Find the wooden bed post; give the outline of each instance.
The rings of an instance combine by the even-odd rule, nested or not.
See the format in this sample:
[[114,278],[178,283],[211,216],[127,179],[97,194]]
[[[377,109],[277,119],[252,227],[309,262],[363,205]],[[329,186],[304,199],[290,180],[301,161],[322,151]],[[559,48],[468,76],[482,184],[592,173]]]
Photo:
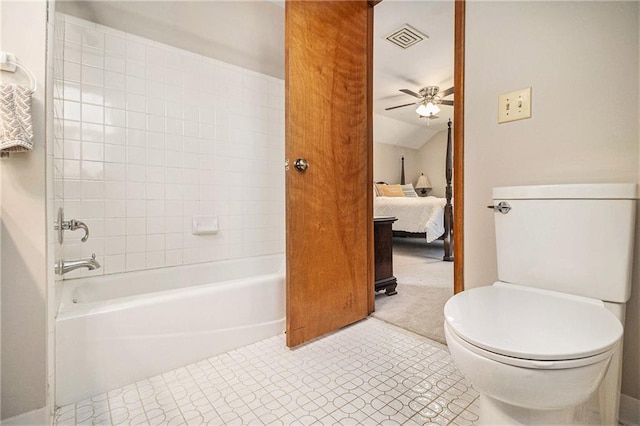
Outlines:
[[404,160],[404,156],[402,156],[401,159],[401,185],[404,185],[405,183],[405,177]]
[[448,124],[446,160],[446,203],[444,211],[444,225],[445,229],[444,238],[444,261],[454,261],[453,252],[452,225],[453,221],[452,191],[453,164],[452,153],[452,128],[451,130],[452,123],[450,118]]

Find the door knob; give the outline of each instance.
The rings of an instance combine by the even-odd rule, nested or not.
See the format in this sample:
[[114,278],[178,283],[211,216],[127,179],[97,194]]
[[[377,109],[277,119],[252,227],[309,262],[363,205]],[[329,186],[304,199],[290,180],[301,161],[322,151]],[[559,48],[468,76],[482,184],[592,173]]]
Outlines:
[[295,159],[294,166],[298,171],[303,172],[308,168],[309,164],[307,160],[302,158]]

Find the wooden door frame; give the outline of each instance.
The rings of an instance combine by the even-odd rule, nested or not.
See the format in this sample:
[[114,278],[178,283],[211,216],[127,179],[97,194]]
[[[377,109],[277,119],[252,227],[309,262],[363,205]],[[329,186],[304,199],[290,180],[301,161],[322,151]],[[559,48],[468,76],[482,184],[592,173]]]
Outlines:
[[[454,203],[453,237],[454,259],[454,278],[453,289],[455,294],[464,290],[464,182],[464,86],[465,64],[465,30],[466,0],[454,0],[454,86],[455,90],[453,140],[453,164],[454,174],[453,185],[454,191],[453,195]],[[371,7],[370,20],[371,18],[370,32],[373,27],[373,7],[383,0],[368,0]],[[369,106],[371,113],[369,130],[370,136],[370,149],[373,150],[372,139],[373,128],[372,117],[372,105]],[[373,71],[373,47],[369,46],[369,52],[370,70]],[[370,163],[369,168],[372,174],[373,153],[370,151],[369,158]],[[370,300],[370,313],[374,310],[374,301]],[[371,86],[369,99],[372,99],[373,88]],[[369,244],[373,244],[372,237]],[[372,35],[368,40],[372,41]],[[374,222],[372,216],[370,222]],[[372,248],[369,253],[373,253]],[[369,262],[373,266],[373,261]]]
[[454,252],[454,295],[464,290],[464,186],[464,85],[465,63],[465,26],[466,0],[454,0],[454,86],[455,90],[453,140],[454,164],[454,219],[453,230]]
[[[369,185],[373,182],[373,80],[373,69],[374,65],[373,56],[374,35],[373,31],[374,19],[374,6],[383,0],[368,0],[368,15],[367,44],[367,67],[368,71],[367,82],[367,130],[368,158],[367,173]],[[367,217],[369,222],[367,231],[368,233],[368,305],[368,315],[372,314],[375,310],[375,270],[374,247],[374,236],[373,207],[374,201],[372,191],[368,189],[368,206]]]

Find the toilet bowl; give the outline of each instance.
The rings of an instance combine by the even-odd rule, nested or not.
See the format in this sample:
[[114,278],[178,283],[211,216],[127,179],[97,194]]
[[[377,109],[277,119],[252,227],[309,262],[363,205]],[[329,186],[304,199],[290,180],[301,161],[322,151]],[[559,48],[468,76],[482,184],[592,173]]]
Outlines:
[[612,356],[618,348],[622,335],[622,326],[615,316],[606,309],[601,301],[578,296],[498,282],[491,286],[466,291],[449,300],[445,306],[445,336],[452,356],[461,372],[468,378],[481,395],[480,404],[480,424],[572,424],[575,407],[587,400],[596,390],[606,372]]

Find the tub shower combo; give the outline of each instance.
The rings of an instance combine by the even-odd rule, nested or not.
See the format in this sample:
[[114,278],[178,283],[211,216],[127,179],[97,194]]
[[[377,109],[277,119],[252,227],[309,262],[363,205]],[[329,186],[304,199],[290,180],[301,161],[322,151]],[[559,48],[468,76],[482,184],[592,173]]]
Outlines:
[[285,324],[284,201],[284,84],[283,80],[57,12],[54,48],[54,195],[58,216],[54,227],[58,245],[55,262],[57,311],[55,326],[55,404],[63,406],[284,332]]

